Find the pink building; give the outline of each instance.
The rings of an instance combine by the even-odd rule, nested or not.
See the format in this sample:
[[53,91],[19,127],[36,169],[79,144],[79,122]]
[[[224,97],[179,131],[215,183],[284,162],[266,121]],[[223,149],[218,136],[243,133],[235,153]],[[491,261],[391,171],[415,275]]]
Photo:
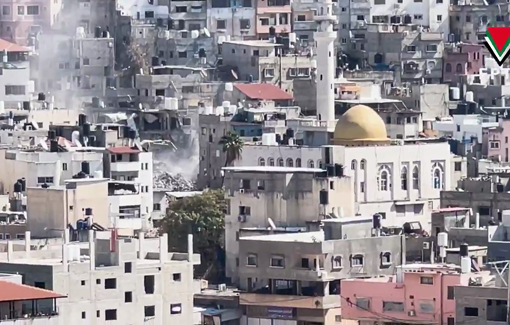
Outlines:
[[509,151],[510,145],[509,141],[510,137],[510,119],[499,119],[499,127],[490,128],[487,133],[487,143],[488,157],[499,157],[501,162],[509,162]]
[[2,38],[21,45],[27,45],[29,36],[42,30],[46,31],[51,28],[57,19],[62,6],[62,0],[0,0],[1,13],[0,18],[0,38]]
[[459,81],[458,76],[463,75],[477,74],[484,65],[485,46],[474,44],[461,44],[461,45],[445,49],[444,63],[443,80],[445,82],[455,82]]
[[455,325],[455,311],[454,286],[467,285],[469,278],[474,274],[460,274],[460,268],[453,265],[433,264],[408,264],[399,269],[396,276],[365,279],[348,279],[342,281],[342,319],[361,321],[366,324],[383,321],[399,323],[409,322],[423,324],[441,324],[441,314],[443,325]]

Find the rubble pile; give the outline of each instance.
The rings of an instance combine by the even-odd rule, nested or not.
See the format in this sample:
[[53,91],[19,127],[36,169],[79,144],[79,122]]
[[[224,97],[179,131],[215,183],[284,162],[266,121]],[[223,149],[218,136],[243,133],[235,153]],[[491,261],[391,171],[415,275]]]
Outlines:
[[168,191],[182,192],[193,191],[196,189],[196,185],[194,181],[188,180],[186,179],[180,174],[173,175],[165,171],[159,173],[155,172],[154,175],[154,188],[162,188],[170,190]]

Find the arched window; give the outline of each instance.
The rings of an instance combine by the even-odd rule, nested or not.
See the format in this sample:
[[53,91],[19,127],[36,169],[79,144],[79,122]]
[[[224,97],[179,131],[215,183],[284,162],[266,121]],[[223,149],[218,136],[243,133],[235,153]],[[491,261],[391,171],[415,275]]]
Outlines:
[[401,189],[403,190],[407,190],[408,188],[408,182],[407,171],[408,173],[407,167],[403,166],[401,172]]
[[351,163],[351,168],[352,170],[356,170],[357,168],[357,162],[356,160],[352,160]]
[[362,159],[364,160],[361,160],[360,164],[360,168],[361,170],[365,170],[366,160]]
[[286,162],[286,166],[289,167],[293,167],[293,159],[291,158],[287,158]]
[[390,169],[386,165],[382,165],[379,169],[379,171],[377,179],[378,183],[379,191],[388,191],[391,187],[390,173]]
[[261,157],[260,159],[259,157],[259,166],[265,166],[265,159]]
[[268,158],[268,166],[275,166],[275,163],[273,158]]
[[302,159],[298,158],[296,160],[296,167],[301,167],[301,160]]
[[318,160],[317,163],[318,168],[322,168],[323,166],[322,165],[322,161],[320,160]]
[[314,168],[314,161],[313,160],[309,160],[307,166],[308,164],[308,168]]
[[447,71],[445,72],[452,72],[452,65],[449,63],[447,63],[446,66],[445,70]]
[[413,169],[412,175],[413,181],[413,188],[414,190],[418,190],[419,188],[419,171],[418,166],[415,166]]
[[444,187],[444,172],[443,167],[437,162],[433,164],[432,169],[432,178],[433,188],[436,189],[443,189]]
[[282,167],[284,166],[284,163],[283,158],[278,158],[277,162],[277,166]]
[[456,72],[458,73],[462,73],[463,71],[462,64],[460,63],[459,62],[456,66]]

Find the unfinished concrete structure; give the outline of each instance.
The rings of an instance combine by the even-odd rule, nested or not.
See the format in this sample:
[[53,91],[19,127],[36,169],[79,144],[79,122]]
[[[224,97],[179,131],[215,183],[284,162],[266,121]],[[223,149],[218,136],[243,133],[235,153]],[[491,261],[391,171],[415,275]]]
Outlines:
[[64,231],[64,244],[59,247],[52,246],[45,250],[32,251],[29,232],[25,240],[25,251],[13,251],[13,242],[8,242],[8,251],[0,255],[0,272],[23,274],[24,283],[51,290],[67,297],[57,300],[59,316],[59,324],[69,324],[79,322],[100,324],[115,321],[125,324],[143,324],[149,320],[155,324],[186,323],[193,318],[193,266],[200,263],[200,256],[192,254],[192,236],[188,240],[188,253],[169,253],[166,234],[158,238],[145,238],[142,232],[138,238],[118,238],[113,233],[88,231],[89,243],[69,242],[68,232]]

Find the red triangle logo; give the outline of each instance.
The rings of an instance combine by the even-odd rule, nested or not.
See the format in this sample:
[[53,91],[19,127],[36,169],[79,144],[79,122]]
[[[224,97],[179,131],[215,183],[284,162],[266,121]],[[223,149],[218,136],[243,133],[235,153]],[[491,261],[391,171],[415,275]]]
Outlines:
[[488,33],[492,39],[493,43],[493,44],[497,49],[500,53],[501,52],[503,51],[507,43],[510,38],[510,27],[488,27]]

